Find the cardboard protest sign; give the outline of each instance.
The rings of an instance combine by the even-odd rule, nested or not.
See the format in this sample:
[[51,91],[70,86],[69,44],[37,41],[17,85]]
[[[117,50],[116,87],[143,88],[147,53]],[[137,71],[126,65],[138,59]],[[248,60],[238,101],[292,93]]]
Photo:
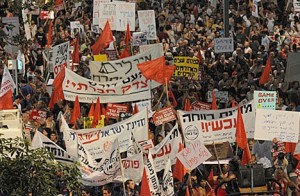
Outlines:
[[[226,103],[228,98],[228,91],[217,91],[213,92],[215,93],[216,100],[217,100],[221,103]],[[207,101],[210,102],[212,102],[212,92],[210,91],[209,90],[207,94],[208,98]]]
[[147,44],[147,34],[143,32],[134,32],[132,35],[132,46],[136,46],[145,45]]
[[135,12],[136,14],[135,7],[135,3],[121,2],[123,3],[118,2],[117,6],[117,10],[116,14],[117,16],[116,29],[114,30],[121,31],[125,31],[127,27],[127,24],[129,24],[129,27],[130,31],[135,31]]
[[69,50],[69,42],[64,42],[64,43],[54,46],[53,47],[52,58],[53,64],[53,68],[54,78],[63,68],[64,67],[68,67],[69,69],[69,61],[70,57]]
[[272,141],[276,137],[278,141],[287,142],[297,143],[298,142],[299,132],[299,125],[300,113],[298,112],[286,111],[278,110],[274,110],[256,109],[255,127],[254,138],[258,140],[267,140]]
[[139,11],[138,12],[139,26],[141,31],[146,33],[147,40],[155,40],[157,39],[156,30],[155,14],[154,10],[141,10]]
[[153,44],[141,45],[139,47],[139,53],[143,53],[152,48],[156,48],[156,51],[157,49],[160,53],[162,57],[164,54],[163,47],[162,43],[155,43],[157,44]]
[[254,100],[255,108],[258,109],[268,109],[275,110],[276,108],[276,102],[277,98],[276,91],[254,91]]
[[71,33],[71,37],[75,37],[79,32],[80,34],[84,31],[83,27],[84,26],[80,24],[80,21],[71,21],[70,23]]
[[121,112],[126,113],[130,110],[129,109],[128,105],[122,104],[115,104],[109,103],[108,105],[107,103],[106,111],[106,115],[105,113],[106,118],[111,118],[118,119]]
[[156,126],[166,123],[171,121],[176,120],[176,115],[174,109],[173,110],[172,106],[168,106],[168,107],[163,108],[153,113],[152,118]]
[[199,165],[211,157],[211,154],[205,146],[200,140],[196,140],[192,142],[188,145],[188,146],[178,153],[177,156],[178,158],[185,167],[187,169],[191,170],[195,169]]
[[107,3],[111,1],[109,0],[93,0],[93,16],[92,25],[98,28],[99,30],[99,22],[100,12],[99,14],[100,3]]
[[178,76],[180,77],[182,76],[188,78],[197,80],[199,75],[198,76],[199,66],[199,61],[197,58],[185,57],[182,56],[178,57],[174,57],[174,63],[176,66],[176,68],[174,72],[174,76]]
[[233,37],[229,37],[227,38],[215,38],[214,41],[214,52],[217,53],[232,52],[234,51],[234,47],[233,42],[234,44]]

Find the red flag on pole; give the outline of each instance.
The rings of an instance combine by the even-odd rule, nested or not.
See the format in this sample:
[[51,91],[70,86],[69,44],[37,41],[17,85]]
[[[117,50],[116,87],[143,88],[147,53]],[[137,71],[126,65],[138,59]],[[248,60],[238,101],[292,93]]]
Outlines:
[[140,195],[143,196],[151,196],[150,188],[147,177],[146,171],[145,167],[144,169],[141,183],[141,188]]
[[49,26],[47,36],[47,47],[49,47],[50,48],[52,43],[52,39],[53,29],[53,25],[52,20],[49,20]]
[[91,46],[91,49],[94,55],[96,55],[98,54],[108,46],[110,42],[114,41],[113,37],[113,33],[112,32],[108,21],[107,21],[103,30],[102,33],[98,39],[95,43],[95,44]]
[[259,81],[259,84],[262,85],[266,83],[270,80],[270,73],[272,72],[271,61],[270,56],[269,56],[267,61],[266,64],[266,65],[263,71]]
[[72,65],[75,63],[79,64],[80,62],[79,49],[80,51],[80,35],[78,32],[78,36],[77,36],[75,45],[74,50],[72,54]]
[[93,117],[94,115],[94,109],[95,111],[93,100],[88,114],[88,117]]
[[50,102],[49,103],[49,108],[52,109],[54,109],[53,108],[56,102],[57,103],[59,99],[62,100],[64,99],[64,95],[62,85],[63,81],[65,77],[65,68],[63,67],[62,69],[55,78],[53,82],[53,90]]
[[133,114],[135,114],[139,112],[139,110],[137,104],[135,103],[133,111]]
[[216,99],[215,94],[213,89],[212,92],[212,110],[218,110],[217,102]]
[[186,98],[184,104],[184,111],[192,111],[190,102],[189,98]]
[[[184,175],[186,174],[186,169],[179,159],[177,159],[174,167],[173,173],[173,177],[177,179],[182,183]],[[179,152],[184,149],[184,147],[182,143],[180,143],[178,152]]]
[[128,47],[131,40],[131,35],[129,25],[129,23],[127,23],[127,28],[125,38],[125,43],[126,47]]
[[95,128],[98,124],[99,119],[100,121],[101,115],[101,109],[100,100],[98,96],[97,100],[96,105],[94,112],[94,116],[92,124],[92,128]]
[[175,66],[171,65],[166,65],[165,62],[165,57],[163,56],[153,60],[142,63],[140,63],[137,65],[140,71],[141,71],[145,78],[150,79],[148,80],[153,80],[161,84],[165,84],[166,80],[168,83],[175,69]]
[[246,133],[243,120],[243,117],[241,113],[241,110],[238,104],[237,124],[236,125],[236,140],[237,144],[240,148],[244,150],[245,149],[247,148],[248,144]]
[[0,109],[13,109],[13,91],[16,87],[16,86],[7,67],[8,66],[4,66],[4,69],[1,83],[0,96]]
[[80,105],[78,96],[77,95],[74,103],[74,107],[73,109],[71,118],[69,122],[70,124],[74,124],[76,128],[76,121],[78,118],[79,120],[81,115],[80,110]]

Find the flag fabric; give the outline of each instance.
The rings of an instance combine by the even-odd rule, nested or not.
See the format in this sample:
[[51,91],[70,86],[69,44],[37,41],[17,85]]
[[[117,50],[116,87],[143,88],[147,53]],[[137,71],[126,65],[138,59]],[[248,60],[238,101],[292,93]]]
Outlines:
[[236,101],[234,99],[232,102],[232,108],[236,107]]
[[189,188],[190,187],[186,186],[186,191],[185,196],[190,196]]
[[200,48],[198,48],[197,59],[198,57],[199,63],[201,66],[203,63],[203,59]]
[[166,65],[165,62],[165,57],[163,56],[143,63],[139,63],[137,66],[144,76],[146,78],[150,80],[153,80],[161,84],[165,84],[166,82],[168,83],[175,69],[175,66],[173,65]]
[[172,97],[172,106],[175,107],[178,105],[177,101],[172,91],[170,90],[168,91],[168,95],[171,99]]
[[139,111],[137,104],[135,103],[133,111],[133,114],[137,114]]
[[50,102],[49,103],[49,108],[52,109],[54,109],[53,108],[56,102],[57,103],[59,99],[62,100],[64,99],[64,95],[62,85],[63,81],[65,77],[65,68],[63,67],[62,69],[55,78],[53,82],[53,90]]
[[127,26],[125,38],[125,42],[126,48],[128,47],[132,37],[131,36],[129,23],[127,23]]
[[78,33],[78,35],[76,39],[76,44],[75,42],[74,50],[72,54],[72,66],[74,63],[79,64],[80,62],[80,58],[79,54],[80,46],[80,33]]
[[244,150],[248,147],[248,143],[245,129],[243,119],[241,112],[240,106],[238,105],[237,121],[236,126],[236,140],[237,144],[240,148]]
[[170,158],[169,158],[165,166],[163,177],[163,184],[162,188],[165,196],[173,196],[174,194],[174,189],[173,176],[171,166],[171,162]]
[[69,122],[69,124],[74,124],[76,127],[76,122],[78,118],[79,120],[81,116],[80,109],[80,105],[78,96],[76,96],[74,104],[74,107],[72,113],[71,118]]
[[94,115],[95,108],[94,107],[94,103],[93,100],[88,114],[88,117],[93,117]]
[[52,44],[52,40],[53,28],[53,21],[51,20],[49,20],[49,25],[47,37],[47,47],[49,47],[50,48]]
[[190,102],[189,98],[186,98],[184,102],[184,111],[192,111]]
[[267,61],[266,64],[266,65],[263,71],[259,81],[259,84],[262,85],[266,83],[270,80],[270,73],[272,72],[271,61],[270,56],[269,56]]
[[150,188],[149,183],[147,178],[146,169],[144,168],[142,179],[141,186],[140,195],[145,196],[152,196],[150,190]]
[[213,89],[212,91],[212,107],[211,105],[213,111],[214,110],[218,110],[217,102],[216,99],[215,94]]
[[95,128],[98,124],[99,119],[100,121],[101,115],[101,110],[100,99],[98,96],[97,100],[96,105],[94,112],[94,116],[92,124],[92,128]]
[[119,59],[121,59],[126,58],[131,56],[131,55],[127,47],[127,45],[123,50],[119,57]]
[[91,47],[91,49],[94,55],[96,55],[98,54],[106,48],[110,43],[110,42],[114,41],[113,34],[110,27],[109,22],[107,21],[101,35],[100,36],[96,42]]
[[208,177],[208,182],[211,186],[212,188],[214,184],[214,172],[212,167]]
[[242,165],[246,165],[250,163],[251,157],[251,153],[248,145],[247,143],[247,147],[244,149],[242,158],[241,163]]
[[4,66],[4,68],[1,85],[0,94],[0,109],[13,109],[13,91],[16,87],[16,86],[7,67],[8,66]]
[[[182,183],[183,179],[183,177],[184,177],[186,173],[186,169],[179,159],[177,159],[174,167],[173,173],[173,177],[177,179]],[[184,147],[182,143],[181,142],[179,148],[178,152],[179,152],[184,149]]]

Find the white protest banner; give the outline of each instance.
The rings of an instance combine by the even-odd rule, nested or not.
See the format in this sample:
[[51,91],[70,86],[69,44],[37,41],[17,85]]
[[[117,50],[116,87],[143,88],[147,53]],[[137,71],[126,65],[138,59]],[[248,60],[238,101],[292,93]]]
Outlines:
[[72,163],[74,162],[74,158],[69,155],[66,151],[52,141],[47,137],[40,132],[38,131],[37,130],[32,140],[31,145],[33,149],[41,148],[45,148],[54,155],[55,160],[65,163]]
[[276,91],[254,91],[254,104],[256,109],[268,109],[275,110],[276,108],[276,102],[277,98]]
[[293,0],[294,13],[295,12],[299,12],[300,10],[300,1],[298,0]]
[[145,77],[141,75],[139,70],[137,66],[138,63],[142,63],[148,61],[161,57],[162,55],[160,48],[160,45],[156,44],[148,50],[143,53],[138,54],[127,58],[119,59],[121,60],[99,62],[91,61],[89,66],[91,73],[92,80],[102,82],[106,82],[104,83],[120,80],[125,82],[123,83],[128,83],[128,80],[133,81],[139,78],[143,78]]
[[272,141],[275,137],[279,140],[277,141],[288,142],[296,143],[298,142],[299,132],[299,127],[300,113],[298,112],[286,111],[278,110],[274,110],[256,109],[255,127],[254,138],[258,140],[268,140]]
[[151,118],[152,116],[151,100],[147,100],[145,101],[141,101],[133,103],[132,104],[132,108],[136,107],[134,106],[137,105],[138,111],[140,111],[146,108],[147,108],[148,112],[148,117]]
[[81,165],[79,168],[82,174],[82,183],[87,186],[99,186],[104,185],[113,181],[121,172],[121,168],[119,156],[118,151],[118,144],[117,139],[106,145],[106,150],[102,155],[100,161],[101,162],[95,162],[92,157],[89,153],[88,151],[80,141],[78,141],[78,151],[79,161]]
[[205,147],[204,143],[199,140],[195,140],[192,142],[185,148],[177,154],[177,156],[178,158],[185,167],[187,169],[192,170],[198,167],[198,165],[199,165],[208,159],[212,156],[208,149]]
[[[228,98],[228,91],[215,91],[215,95],[216,99],[217,100],[221,103],[226,103]],[[212,92],[210,91],[208,91],[208,97],[207,101],[210,102],[212,102]]]
[[[143,154],[141,153],[137,153],[139,154],[136,154],[124,159],[122,159],[122,165],[124,173],[124,176],[126,180],[128,179],[132,179],[135,183],[139,183],[141,181],[143,172],[144,165],[143,158]],[[122,181],[122,177],[120,176],[118,176],[116,180]]]
[[162,192],[163,191],[165,196],[173,196],[174,194],[174,189],[173,176],[171,166],[171,162],[170,157],[167,161],[164,171],[163,178]]
[[102,103],[116,103],[125,102],[138,101],[144,99],[151,99],[150,88],[150,81],[143,77],[141,73],[137,74],[134,79],[129,78],[122,81],[110,82],[99,82],[93,81],[78,75],[69,69],[65,69],[65,77],[63,81],[63,90],[65,99],[71,101],[75,101],[76,96],[78,96],[80,102],[91,103],[92,101],[96,102],[98,97],[100,97]]
[[53,68],[54,78],[63,68],[64,67],[68,67],[69,69],[69,42],[65,42],[63,43],[52,47],[53,51],[52,54]]
[[139,53],[143,53],[147,51],[148,49],[149,51],[152,47],[156,47],[156,50],[159,50],[162,57],[162,55],[164,55],[163,47],[162,43],[157,43],[155,44],[140,45],[139,48]]
[[[9,44],[11,43],[15,43],[14,38],[14,37],[18,37],[20,34],[20,28],[19,17],[2,17],[2,25],[3,23],[4,27],[2,27],[3,32],[7,35],[6,40],[7,45],[4,48],[7,53],[9,53],[6,55],[17,56],[19,50],[17,45]],[[25,66],[24,64],[23,66]],[[20,67],[19,69],[21,69]]]
[[[234,115],[235,119],[237,115],[237,107],[233,107],[235,108],[230,108],[218,110],[210,110],[190,111],[190,112],[179,110],[177,112],[180,124],[182,128],[184,137],[186,142],[188,143],[195,140],[200,137],[201,133],[203,130],[207,131],[207,127],[201,127],[201,125],[210,127],[210,129],[212,125],[214,129],[221,127],[227,128],[231,127],[231,130],[235,132],[234,124],[227,124],[232,123],[232,119],[225,119],[223,118]],[[247,138],[253,138],[254,136],[255,114],[255,110],[253,101],[241,106],[241,111],[243,116],[245,128],[247,134]],[[222,119],[222,117],[225,121],[224,124],[220,121],[216,122],[216,121],[212,122],[209,126],[210,120]],[[231,135],[231,140],[234,141],[235,135]],[[206,119],[206,122],[201,121]],[[233,132],[230,133],[233,134]]]
[[171,159],[171,164],[173,165],[175,164],[177,159],[176,155],[177,155],[179,148],[179,144],[183,142],[178,127],[177,123],[173,128],[163,140],[157,145],[153,148],[150,149],[152,156],[154,161],[155,169],[158,172],[165,168],[165,158],[168,157]]
[[130,31],[135,31],[135,3],[119,2],[118,1],[117,8],[117,13],[116,11],[117,16],[116,29],[114,30],[121,31],[125,31],[127,28],[127,24],[128,22]]
[[147,34],[143,32],[133,32],[132,37],[132,46],[136,46],[145,45],[147,44]]
[[77,158],[78,156],[78,138],[76,134],[70,129],[62,113],[61,116],[61,125],[60,130],[63,134],[63,139],[65,143],[67,152],[72,156]]
[[101,159],[109,144],[113,142],[117,138],[119,138],[119,144],[120,152],[126,152],[131,142],[131,132],[133,133],[135,138],[137,142],[147,140],[148,138],[148,123],[147,112],[148,111],[144,110],[123,121],[107,126],[99,128],[89,129],[73,130],[76,134],[79,140],[88,151],[94,159]]
[[99,18],[100,16],[99,11],[100,3],[107,3],[111,1],[109,0],[93,0],[93,16],[92,25],[97,27],[98,29],[99,27]]
[[155,14],[154,10],[142,10],[138,11],[139,26],[141,31],[146,33],[147,37],[147,40],[155,40],[157,39],[156,30]]
[[150,188],[151,195],[160,195],[160,186],[157,175],[155,167],[151,153],[149,152],[148,156],[147,161],[145,164],[145,167],[148,181]]
[[16,87],[15,83],[12,78],[7,66],[4,66],[4,70],[2,76],[1,86],[0,93],[0,97],[2,97],[10,90],[14,91],[14,90]]
[[115,30],[116,29],[117,15],[117,3],[115,2],[100,2],[99,7],[99,28],[103,29],[107,21],[108,21],[110,26],[111,30]]
[[217,53],[233,52],[234,50],[234,46],[233,44],[234,42],[232,37],[227,37],[229,38],[215,38],[214,41],[214,52]]

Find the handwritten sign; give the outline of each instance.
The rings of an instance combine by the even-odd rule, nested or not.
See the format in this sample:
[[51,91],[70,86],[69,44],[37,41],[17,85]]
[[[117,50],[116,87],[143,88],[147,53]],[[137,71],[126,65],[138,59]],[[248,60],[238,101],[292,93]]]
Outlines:
[[192,170],[196,168],[199,165],[211,157],[211,153],[208,150],[200,140],[195,140],[187,147],[178,153],[177,156],[178,158],[181,162],[187,169]]
[[185,57],[181,56],[179,57],[174,57],[174,63],[176,66],[176,68],[174,72],[174,76],[181,76],[197,80],[199,75],[198,73],[199,69],[199,61],[197,58]]
[[170,106],[163,108],[155,112],[152,117],[155,124],[157,126],[171,121],[176,120],[176,115],[172,107]]
[[135,31],[135,3],[131,3],[123,2],[117,4],[117,13],[116,11],[117,16],[116,29],[114,30],[121,31],[125,31],[127,27],[127,22],[129,25],[130,32],[131,31]]
[[255,127],[254,138],[260,140],[270,140],[270,142],[273,138],[277,138],[279,141],[286,142],[291,142],[296,143],[298,142],[299,130],[299,118],[300,113],[298,112],[272,110],[256,109],[256,114]]
[[116,28],[117,9],[117,5],[116,3],[108,2],[100,2],[99,7],[99,28],[103,29],[107,21],[109,22],[111,30],[115,30]]
[[147,108],[148,112],[148,118],[152,117],[152,112],[153,114],[151,106],[151,100],[147,100],[143,101],[132,103],[132,108],[136,107],[134,106],[137,105],[138,109],[138,111],[142,111],[143,109]]
[[71,37],[75,37],[74,36],[78,34],[76,33],[82,33],[84,31],[83,28],[83,27],[80,23],[80,21],[71,21],[70,23],[71,33]]
[[156,30],[155,14],[154,10],[140,10],[142,11],[138,11],[139,26],[141,31],[146,33],[147,37],[147,40],[155,40],[157,39]]
[[228,38],[215,38],[214,41],[214,49],[215,53],[216,53],[233,52],[234,48],[233,43],[233,38],[232,37]]
[[147,43],[147,37],[146,33],[142,32],[134,32],[132,35],[132,40],[133,38],[132,45],[135,46],[146,45]]
[[64,67],[68,67],[69,69],[69,42],[65,42],[65,43],[60,44],[53,47],[53,51],[52,55],[53,55],[52,59],[53,63],[53,68],[54,78],[63,68]]
[[276,91],[254,91],[254,102],[255,108],[260,109],[268,109],[275,110],[276,108],[276,99],[277,101]]

